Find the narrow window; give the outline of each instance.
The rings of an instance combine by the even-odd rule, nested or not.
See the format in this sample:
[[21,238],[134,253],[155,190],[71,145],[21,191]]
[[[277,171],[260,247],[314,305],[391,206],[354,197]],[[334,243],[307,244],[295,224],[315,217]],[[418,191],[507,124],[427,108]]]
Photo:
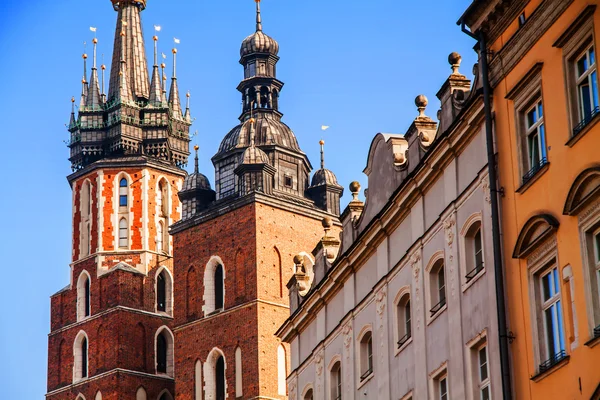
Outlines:
[[159,184],[157,194],[157,205],[159,213],[159,216],[162,216],[164,214],[163,205],[163,184],[162,180]]
[[278,394],[283,396],[287,396],[286,385],[286,354],[283,345],[279,345],[277,350],[278,370]]
[[85,307],[84,312],[84,316],[86,317],[90,316],[90,279],[86,278],[84,285]]
[[165,272],[163,271],[158,275],[157,280],[157,311],[162,312],[166,312],[167,294],[166,284],[166,280],[164,276]]
[[483,244],[482,240],[481,225],[480,221],[476,221],[470,228],[465,237],[466,253],[467,251],[466,264],[467,268],[466,281],[468,282],[477,276],[480,272],[484,270]]
[[411,307],[410,298],[409,294],[404,294],[400,300],[397,304],[396,308],[396,312],[398,336],[398,348],[402,347],[411,337],[412,328],[411,327]]
[[167,358],[168,346],[167,339],[162,331],[157,338],[157,355],[156,353],[157,361],[157,372],[167,374]]
[[128,224],[126,218],[121,218],[120,222],[119,223],[119,248],[123,249],[127,249],[128,247]]
[[519,28],[523,26],[525,24],[526,20],[526,15],[524,11],[519,17],[518,19],[519,23]]
[[313,389],[309,389],[306,393],[304,397],[304,400],[313,400]]
[[221,356],[217,359],[215,371],[216,373],[216,400],[225,400],[225,363],[223,357]]
[[526,113],[525,124],[526,131],[525,132],[527,147],[527,156],[525,168],[528,171],[523,178],[524,183],[528,180],[547,162],[544,118],[542,101],[538,100]]
[[126,207],[128,204],[128,184],[127,179],[123,178],[120,180],[119,189],[119,206],[122,207]]
[[291,176],[287,175],[285,175],[284,178],[284,186],[288,188],[293,188],[293,180]]
[[480,400],[490,400],[490,384],[488,364],[487,346],[485,345],[480,347],[478,351],[478,362],[479,380],[479,384]]
[[215,310],[222,310],[224,307],[224,290],[223,267],[220,265],[218,265],[216,269],[214,274],[215,294]]
[[88,346],[87,339],[85,336],[82,340],[81,345],[81,364],[82,368],[81,377],[83,378],[87,378],[88,376]]
[[373,372],[373,357],[372,336],[372,332],[367,332],[362,338],[360,342],[360,364],[361,375],[360,379],[362,381],[369,377]]
[[342,400],[342,387],[341,364],[338,360],[334,365],[331,370],[330,375],[330,400]]
[[236,393],[236,397],[243,397],[243,381],[242,352],[240,347],[237,347],[235,353],[235,375]]
[[202,362],[199,360],[197,360],[195,366],[195,377],[194,388],[195,394],[194,399],[197,400],[202,400],[202,392],[203,388],[202,383]]
[[445,376],[438,380],[439,400],[448,400],[448,392],[447,377]]
[[162,253],[164,253],[164,245],[163,241],[164,231],[164,226],[162,221],[161,220],[158,224],[157,229],[157,237],[156,242],[157,248],[157,252]]
[[541,307],[543,316],[543,336],[541,346],[544,350],[546,360],[540,366],[540,372],[545,371],[560,361],[566,356],[564,335],[563,328],[563,318],[559,283],[560,281],[558,268],[554,267],[540,276]]
[[438,260],[432,269],[430,275],[430,279],[431,303],[435,304],[430,311],[432,317],[441,310],[446,304],[445,277],[445,271],[443,259]]
[[594,47],[592,46],[585,51],[576,61],[576,69],[575,67],[579,109],[579,113],[580,121],[586,124],[591,118],[597,114],[599,110],[596,64]]

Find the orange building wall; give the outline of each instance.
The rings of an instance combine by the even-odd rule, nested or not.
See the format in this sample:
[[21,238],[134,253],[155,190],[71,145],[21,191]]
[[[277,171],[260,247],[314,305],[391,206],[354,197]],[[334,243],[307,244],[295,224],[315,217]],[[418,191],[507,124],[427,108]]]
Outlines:
[[[600,162],[600,125],[596,125],[572,147],[566,146],[571,130],[569,120],[565,84],[565,75],[562,50],[552,46],[557,39],[587,6],[598,1],[579,1],[574,2],[541,39],[494,90],[495,125],[499,158],[499,179],[506,195],[500,200],[506,282],[506,299],[508,307],[509,328],[517,338],[510,346],[513,387],[516,399],[589,399],[600,381],[600,369],[597,364],[600,359],[600,346],[591,348],[583,344],[590,339],[584,286],[583,267],[577,217],[562,215],[567,195],[575,178],[584,170]],[[561,223],[557,231],[558,251],[558,265],[561,276],[563,268],[568,265],[572,266],[575,285],[575,309],[577,320],[576,327],[571,309],[568,284],[561,279],[562,306],[564,318],[566,349],[571,359],[567,364],[536,383],[529,378],[537,374],[538,366],[534,362],[534,355],[530,306],[529,279],[526,260],[512,259],[512,253],[522,227],[529,218],[540,213],[550,213]],[[544,62],[541,74],[547,151],[549,167],[523,194],[515,193],[521,183],[522,173],[519,168],[517,134],[513,101],[504,98],[507,94],[537,62]],[[496,52],[514,34],[515,26],[511,26],[492,47]],[[594,17],[595,37],[600,37],[600,14],[597,10]],[[537,0],[528,3],[526,10],[528,16],[541,1]],[[579,336],[577,347],[571,351],[576,329]]]

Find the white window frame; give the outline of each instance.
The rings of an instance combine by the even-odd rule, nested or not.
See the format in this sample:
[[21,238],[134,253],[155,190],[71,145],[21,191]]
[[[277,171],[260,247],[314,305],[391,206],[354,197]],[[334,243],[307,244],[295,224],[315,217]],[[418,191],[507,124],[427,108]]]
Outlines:
[[[155,370],[156,375],[166,375],[174,378],[174,336],[170,329],[166,326],[161,326],[156,332],[154,340],[154,348]],[[158,336],[164,333],[165,338],[166,336],[167,348],[166,373],[158,371]]]
[[[575,81],[577,97],[577,106],[579,121],[581,122],[590,116],[599,105],[598,93],[597,58],[596,49],[593,42],[585,48],[585,50],[581,51],[578,56],[574,58],[574,65],[573,69],[575,73]],[[582,91],[582,86],[587,83],[590,99],[591,110],[584,110],[584,103]],[[583,73],[579,74],[579,62],[584,59],[588,63],[588,68]],[[593,53],[593,63],[590,63],[591,55]],[[596,91],[595,97],[593,88],[595,83]],[[595,75],[595,82],[594,79],[594,73]]]
[[[73,383],[76,383],[85,380],[89,378],[89,360],[90,362],[89,346],[90,344],[88,336],[85,331],[81,330],[77,335],[74,341],[73,350],[74,363],[73,364]],[[87,341],[86,342],[86,368],[84,372],[82,363],[83,359],[82,348],[83,340]]]
[[[329,375],[328,383],[327,387],[328,397],[329,400],[343,400],[343,386],[344,382],[342,372],[343,374],[343,368],[342,361],[340,356],[335,356],[332,360],[328,369]],[[337,366],[337,370],[335,373],[334,370]]]
[[[549,339],[551,333],[553,340],[558,339],[559,352],[566,351],[566,346],[564,328],[564,312],[562,308],[563,305],[561,291],[561,281],[559,268],[557,264],[552,264],[538,275],[539,292],[541,296],[539,300],[543,322],[544,334],[543,335],[546,359],[549,359],[557,354],[556,348],[551,349]],[[552,286],[550,289],[554,292],[548,299],[544,299],[544,281],[550,276],[552,276],[549,281]],[[553,319],[556,318],[556,326],[551,322],[553,332],[548,332],[548,328],[547,311],[553,310]],[[561,341],[563,342],[561,347]]]
[[[395,341],[396,355],[412,342],[412,299],[409,285],[400,290],[394,302],[395,307],[395,311],[394,315],[395,319]],[[408,319],[407,321],[407,311],[406,309],[407,303],[410,303]],[[410,331],[407,330],[410,324]],[[404,342],[400,343],[401,339]]]
[[[426,269],[426,280],[425,280],[428,304],[426,316],[428,325],[432,322],[447,309],[448,305],[447,303],[448,299],[446,287],[447,280],[446,275],[446,268],[444,254],[444,250],[437,252],[432,256]],[[443,268],[444,285],[441,287],[439,279],[440,268]],[[440,295],[443,287],[444,298],[445,302],[441,304],[442,299]],[[439,308],[434,312],[432,312],[437,305]]]
[[[80,321],[90,317],[92,312],[91,301],[91,277],[89,273],[84,269],[80,274],[78,278],[77,285],[77,321]],[[87,316],[85,311],[86,303],[85,284],[87,281],[89,285],[89,292],[88,296],[87,301],[89,305],[89,313]]]
[[[525,109],[524,116],[525,129],[524,134],[524,138],[526,149],[526,159],[527,165],[526,170],[529,172],[547,162],[545,125],[544,118],[544,109],[542,97],[538,96],[535,100],[529,107]],[[532,143],[534,135],[536,137],[535,142],[535,147],[537,147],[537,152],[538,160],[533,160],[532,153],[534,151]],[[529,117],[532,113],[536,119],[531,125]]]
[[[462,291],[464,292],[484,275],[486,270],[485,232],[483,222],[482,212],[480,211],[470,216],[463,225],[460,232],[461,250],[461,254],[465,256],[460,256],[461,273]],[[478,231],[480,235],[481,253],[481,267],[477,272],[476,236]]]
[[[487,389],[488,393],[488,400],[492,400],[491,386],[489,364],[489,358],[488,345],[486,341],[476,349],[477,367],[478,384],[479,400],[485,400],[484,398],[483,391]],[[483,368],[481,357],[482,349],[486,357],[485,364],[486,377],[483,377],[481,372]]]
[[129,249],[129,231],[130,231],[127,217],[119,217],[118,234],[118,249],[125,250]]

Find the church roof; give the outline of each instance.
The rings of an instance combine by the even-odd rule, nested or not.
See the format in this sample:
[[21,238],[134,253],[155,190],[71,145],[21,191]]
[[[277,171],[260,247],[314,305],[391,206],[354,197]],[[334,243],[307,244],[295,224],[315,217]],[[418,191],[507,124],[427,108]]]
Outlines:
[[326,185],[340,186],[334,173],[327,169],[323,168],[316,171],[312,178],[311,187]]
[[256,53],[269,53],[273,55],[277,55],[279,50],[279,46],[276,40],[265,34],[262,30],[262,23],[260,9],[260,0],[256,1],[257,6],[256,25],[256,32],[243,40],[240,51],[240,56],[243,57],[249,54]]

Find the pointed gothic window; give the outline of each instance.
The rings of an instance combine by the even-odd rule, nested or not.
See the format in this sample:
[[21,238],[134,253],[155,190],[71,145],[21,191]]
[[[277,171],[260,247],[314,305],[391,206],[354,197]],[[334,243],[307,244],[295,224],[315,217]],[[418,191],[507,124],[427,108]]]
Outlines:
[[128,247],[128,224],[126,218],[121,218],[120,222],[119,223],[119,248],[123,249],[127,249]]
[[91,300],[90,285],[90,278],[89,274],[84,270],[79,276],[77,284],[77,320],[79,321],[85,318],[90,316],[91,312],[91,308],[90,304]]
[[166,284],[165,279],[163,273],[162,273],[158,275],[157,284],[157,307],[158,311],[166,312]]
[[74,382],[79,381],[88,377],[88,340],[84,331],[80,331],[75,340],[74,345],[74,351],[73,376]]
[[123,178],[120,180],[119,187],[119,206],[122,207],[126,207],[128,204],[128,184],[127,179]]
[[215,288],[215,310],[222,310],[224,307],[224,286],[223,267],[219,264],[215,270],[214,280]]
[[216,400],[225,400],[225,364],[224,359],[221,355],[217,360],[215,369],[216,381]]
[[157,373],[167,373],[167,340],[162,332],[157,338],[157,355],[156,353],[157,361]]

